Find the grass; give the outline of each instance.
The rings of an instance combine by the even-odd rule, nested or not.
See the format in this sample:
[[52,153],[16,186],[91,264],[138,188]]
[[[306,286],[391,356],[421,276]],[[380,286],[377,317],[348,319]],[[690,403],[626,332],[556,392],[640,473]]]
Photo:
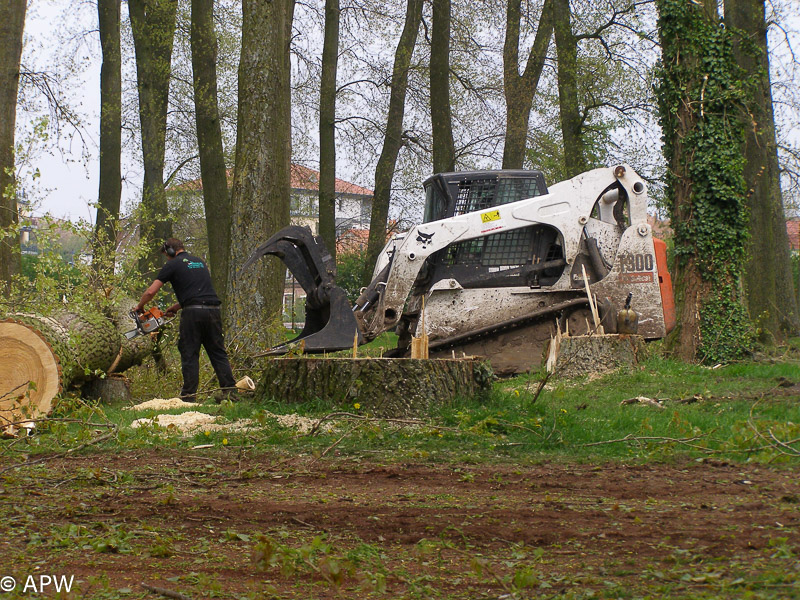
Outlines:
[[[349,405],[336,405],[325,399],[297,406],[277,399],[244,399],[238,403],[208,404],[196,409],[228,420],[253,419],[259,427],[246,433],[201,432],[186,439],[173,432],[150,428],[135,430],[129,427],[133,419],[155,415],[151,412],[134,413],[119,406],[99,406],[70,397],[58,404],[55,416],[77,419],[75,423],[54,422],[40,426],[41,436],[5,443],[34,454],[57,451],[91,441],[98,431],[82,422],[107,422],[120,427],[117,436],[100,445],[104,448],[135,448],[166,444],[176,447],[189,447],[202,443],[245,445],[256,450],[280,448],[281,452],[320,454],[335,442],[338,454],[353,455],[368,453],[386,460],[476,461],[609,460],[669,461],[677,457],[717,457],[737,461],[789,462],[797,458],[797,446],[780,447],[780,443],[800,439],[800,405],[796,391],[793,396],[781,395],[789,383],[800,383],[797,359],[790,358],[708,368],[655,357],[634,369],[591,379],[551,380],[539,396],[535,396],[541,373],[497,381],[489,393],[431,409],[419,425],[404,427],[385,421],[339,424],[332,431],[308,437],[278,424],[269,414],[298,414],[317,418],[340,410],[371,416],[363,410]],[[173,395],[179,388],[181,378],[174,368],[161,375],[147,365],[133,373],[132,394],[140,400]],[[623,404],[624,400],[640,396],[659,400],[661,405]],[[215,384],[209,365],[204,359],[202,380],[208,388]]]

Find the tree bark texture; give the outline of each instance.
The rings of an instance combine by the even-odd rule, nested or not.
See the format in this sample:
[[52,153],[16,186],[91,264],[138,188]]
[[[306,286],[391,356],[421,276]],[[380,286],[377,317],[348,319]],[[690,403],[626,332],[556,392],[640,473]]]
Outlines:
[[451,172],[455,170],[455,152],[452,125],[450,90],[450,46],[451,0],[433,0],[430,60],[430,104],[432,128],[432,157],[434,173]]
[[333,403],[343,410],[351,411],[358,410],[363,413],[383,417],[404,417],[425,415],[430,408],[453,402],[458,398],[467,398],[491,387],[492,373],[486,363],[480,361],[439,359],[432,360],[412,359],[386,359],[382,358],[336,359],[283,358],[267,361],[255,393],[256,397],[265,400],[278,400],[293,403],[324,401]]
[[112,275],[114,269],[117,227],[119,216],[122,184],[121,167],[122,123],[121,70],[121,41],[120,30],[121,4],[120,0],[98,0],[98,11],[99,33],[102,56],[100,83],[101,108],[100,117],[99,181],[98,206],[93,245],[93,265],[98,273]]
[[140,263],[140,269],[148,280],[157,272],[160,266],[159,246],[162,241],[172,235],[172,226],[169,216],[164,181],[165,147],[171,64],[177,8],[177,0],[129,0],[129,10],[135,50],[144,172],[142,199],[143,212],[140,235],[149,250]]
[[8,294],[11,290],[12,277],[20,272],[21,260],[18,234],[8,231],[18,223],[17,190],[14,175],[15,171],[14,150],[17,99],[20,73],[20,60],[27,1],[23,0],[8,0],[0,3],[0,287]]
[[336,194],[335,186],[336,154],[335,146],[336,118],[336,84],[338,68],[340,13],[340,0],[325,0],[325,24],[322,57],[319,107],[320,165],[319,198],[319,232],[335,263],[336,253],[336,231],[335,216]]
[[226,317],[229,340],[250,352],[266,349],[275,342],[276,330],[270,331],[269,324],[280,316],[285,275],[285,268],[279,259],[272,257],[260,260],[243,274],[236,272],[254,249],[289,222],[291,141],[290,84],[290,59],[289,48],[294,4],[292,0],[275,0],[271,2],[244,0],[243,5],[243,34],[239,74],[239,95],[236,158],[232,195],[232,223]]
[[523,169],[528,133],[530,113],[533,100],[544,65],[553,30],[552,9],[554,0],[545,0],[536,34],[522,76],[519,72],[519,56],[521,0],[509,0],[506,15],[506,28],[503,53],[503,81],[506,106],[506,134],[502,164],[504,169]]
[[210,270],[213,286],[224,304],[228,276],[228,265],[230,246],[231,207],[218,106],[217,81],[217,39],[213,17],[213,0],[192,0],[191,27],[191,47],[196,123],[209,254]]
[[634,366],[644,359],[646,351],[644,337],[637,335],[626,335],[612,334],[610,335],[566,336],[561,338],[559,345],[555,372],[560,377],[575,377],[603,373],[621,368]]
[[754,97],[751,106],[752,126],[746,130],[744,175],[749,189],[748,196],[750,239],[744,277],[748,309],[753,320],[768,336],[779,340],[788,335],[796,335],[800,329],[797,301],[791,274],[790,252],[782,196],[770,78],[764,0],[726,0],[725,5],[725,20],[727,25],[740,31],[746,39],[733,48],[738,62],[755,83]]
[[362,276],[362,282],[366,285],[370,282],[374,266],[385,243],[392,184],[398,155],[403,143],[403,122],[408,81],[408,74],[422,16],[423,0],[408,0],[404,26],[395,53],[391,82],[390,99],[383,146],[376,168],[375,183],[370,224],[370,229],[365,266]]
[[557,65],[557,74],[561,128],[563,141],[566,178],[572,178],[587,170],[582,137],[582,122],[577,81],[577,40],[572,30],[571,24],[569,0],[553,0],[554,32],[558,60]]
[[749,351],[752,340],[741,285],[747,238],[747,222],[741,145],[744,141],[745,124],[741,120],[744,93],[739,68],[732,54],[729,32],[720,25],[718,15],[707,5],[687,4],[679,0],[657,0],[659,33],[663,55],[657,92],[668,170],[667,194],[675,241],[676,263],[674,277],[679,323],[667,343],[684,360],[707,360],[720,361],[741,358]]

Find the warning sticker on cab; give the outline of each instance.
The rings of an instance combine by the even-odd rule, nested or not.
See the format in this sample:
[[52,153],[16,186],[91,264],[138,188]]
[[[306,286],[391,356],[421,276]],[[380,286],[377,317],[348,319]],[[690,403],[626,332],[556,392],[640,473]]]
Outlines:
[[497,221],[500,220],[500,214],[499,210],[495,210],[487,212],[481,214],[482,223],[489,223],[493,221]]

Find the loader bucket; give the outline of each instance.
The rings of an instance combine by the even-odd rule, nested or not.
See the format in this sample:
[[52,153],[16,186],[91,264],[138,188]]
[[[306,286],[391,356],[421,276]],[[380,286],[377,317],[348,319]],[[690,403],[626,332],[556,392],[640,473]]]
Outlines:
[[255,250],[242,266],[239,275],[260,258],[267,255],[274,255],[281,259],[306,292],[306,317],[304,329],[297,337],[290,341],[272,348],[266,355],[284,355],[302,341],[303,352],[318,353],[353,348],[354,342],[363,343],[363,339],[345,292],[335,284],[336,269],[331,256],[321,238],[313,235],[308,227],[288,226],[278,232]]

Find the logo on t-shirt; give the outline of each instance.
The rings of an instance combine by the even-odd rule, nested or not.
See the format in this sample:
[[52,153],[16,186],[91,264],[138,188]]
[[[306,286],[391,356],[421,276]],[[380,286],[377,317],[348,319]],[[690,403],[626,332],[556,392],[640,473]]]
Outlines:
[[186,261],[188,262],[187,267],[189,269],[200,269],[204,268],[204,264],[201,262],[192,262]]

